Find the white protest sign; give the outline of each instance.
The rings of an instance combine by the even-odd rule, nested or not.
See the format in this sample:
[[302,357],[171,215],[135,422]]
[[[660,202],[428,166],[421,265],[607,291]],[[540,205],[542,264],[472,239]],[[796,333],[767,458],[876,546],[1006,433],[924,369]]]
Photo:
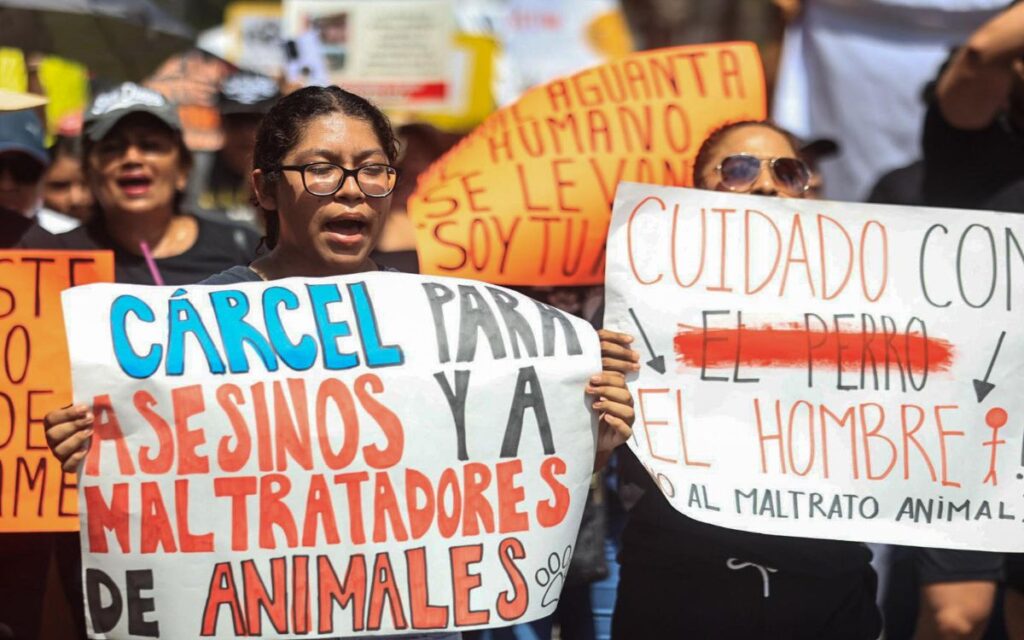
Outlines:
[[470,281],[370,272],[342,278],[287,280],[222,287],[86,286],[63,294],[76,401],[91,403],[96,417],[92,442],[79,476],[86,608],[93,637],[341,637],[505,626],[549,615],[557,604],[586,498],[593,462],[596,424],[583,391],[588,377],[600,371],[599,341],[588,323],[504,289]]
[[635,334],[645,365],[631,385],[638,414],[630,446],[675,508],[688,516],[711,524],[771,534],[995,551],[1024,551],[1024,462],[1021,451],[1024,428],[1024,339],[1020,319],[1024,305],[1024,218],[1009,214],[783,199],[623,183],[618,188],[608,243],[606,326]]

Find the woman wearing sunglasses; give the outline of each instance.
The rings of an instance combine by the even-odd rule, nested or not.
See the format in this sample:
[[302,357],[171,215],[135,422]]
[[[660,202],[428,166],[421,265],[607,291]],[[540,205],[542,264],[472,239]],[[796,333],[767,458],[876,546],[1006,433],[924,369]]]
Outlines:
[[[632,456],[626,456],[622,485],[634,484],[644,493],[632,509],[622,540],[620,581],[613,621],[613,638],[747,638],[875,640],[881,632],[881,619],[875,603],[876,577],[869,563],[872,555],[864,544],[757,534],[705,524],[682,515],[671,506]],[[701,147],[694,165],[694,183],[697,188],[781,197],[804,198],[811,173],[797,154],[792,136],[767,122],[740,122],[715,131]]]
[[[205,280],[203,284],[227,284],[295,277],[335,276],[378,270],[370,255],[382,232],[398,176],[393,164],[398,155],[396,139],[386,116],[366,99],[334,86],[303,88],[281,99],[265,117],[257,135],[252,176],[255,196],[265,219],[267,253],[248,265],[238,265]],[[614,448],[630,437],[633,418],[632,400],[622,372],[636,370],[640,355],[628,348],[630,337],[603,330],[600,339],[605,370],[592,377],[585,390],[594,400],[592,406],[600,415],[597,465],[603,463]],[[47,415],[47,442],[66,470],[74,469],[86,453],[93,417],[86,406],[79,405]],[[433,634],[431,639],[455,637],[459,634]]]
[[697,188],[745,193],[759,195],[803,198],[810,186],[811,172],[807,164],[797,157],[796,145],[791,135],[768,122],[741,122],[723,127],[712,133],[703,144],[695,161],[694,184]]

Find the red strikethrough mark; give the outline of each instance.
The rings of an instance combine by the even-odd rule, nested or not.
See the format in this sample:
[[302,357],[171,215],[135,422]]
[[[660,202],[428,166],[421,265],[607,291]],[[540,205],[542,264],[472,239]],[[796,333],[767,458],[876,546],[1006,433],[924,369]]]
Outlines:
[[895,367],[897,362],[917,373],[950,370],[954,357],[954,348],[948,341],[915,333],[897,333],[829,332],[809,330],[799,323],[786,323],[778,325],[705,329],[681,324],[673,343],[678,361],[690,367],[731,368],[738,363],[750,367],[772,367],[777,368],[806,367],[810,361],[816,368],[835,369],[840,362],[844,369],[871,365],[884,366],[887,361]]

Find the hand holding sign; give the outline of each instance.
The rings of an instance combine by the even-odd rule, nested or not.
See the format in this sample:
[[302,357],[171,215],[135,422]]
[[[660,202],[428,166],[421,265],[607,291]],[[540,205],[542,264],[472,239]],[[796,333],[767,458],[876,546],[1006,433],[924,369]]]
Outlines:
[[58,409],[47,414],[44,420],[47,443],[54,455],[61,463],[63,470],[73,473],[87,453],[89,439],[92,435],[92,429],[94,422],[94,416],[89,406],[82,404],[78,404]]

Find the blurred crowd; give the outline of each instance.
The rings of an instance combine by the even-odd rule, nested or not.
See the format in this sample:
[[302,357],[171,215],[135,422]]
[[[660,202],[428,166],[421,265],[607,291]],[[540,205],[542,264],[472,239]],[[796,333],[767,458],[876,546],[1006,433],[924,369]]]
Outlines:
[[[998,0],[778,0],[769,3],[735,0],[626,0],[621,4],[637,49],[748,37],[760,42],[772,91],[772,130],[783,136],[781,155],[793,155],[808,168],[805,181],[796,165],[789,177],[807,197],[1024,213],[1024,5]],[[262,119],[281,98],[299,88],[282,78],[234,67],[216,86],[218,149],[191,149],[173,96],[160,93],[160,83],[111,83],[95,93],[83,113],[46,130],[46,88],[37,76],[38,58],[26,56],[27,91],[0,90],[0,247],[114,250],[117,282],[140,284],[188,284],[265,253],[268,218],[253,196],[253,151]],[[827,583],[833,574],[819,566],[872,561],[878,580],[877,597],[887,638],[1024,638],[1024,567],[1016,556],[992,553],[875,546],[871,554],[851,549],[776,560],[797,564]],[[564,640],[598,638],[592,587],[618,575],[615,554],[624,526],[635,539],[662,540],[645,554],[634,545],[623,550],[623,567],[637,582],[666,581],[660,592],[672,594],[671,577],[636,574],[636,567],[678,562],[700,577],[693,558],[670,557],[664,535],[692,536],[713,548],[718,535],[674,524],[665,503],[651,504],[649,481],[623,447],[608,469],[594,481],[580,539],[557,617],[524,629],[488,632],[481,637],[549,638],[555,628]],[[0,638],[80,637],[82,627],[73,535],[3,534],[0,540]],[[409,273],[418,270],[413,226],[404,210],[418,175],[469,132],[400,117],[395,128],[399,151],[391,212],[372,258],[377,264]],[[576,315],[600,319],[600,287],[524,287],[522,291]],[[41,609],[65,611],[69,624],[42,620]],[[694,598],[712,582],[705,580],[678,597]],[[762,194],[752,177],[746,184],[738,173],[741,189]]]

